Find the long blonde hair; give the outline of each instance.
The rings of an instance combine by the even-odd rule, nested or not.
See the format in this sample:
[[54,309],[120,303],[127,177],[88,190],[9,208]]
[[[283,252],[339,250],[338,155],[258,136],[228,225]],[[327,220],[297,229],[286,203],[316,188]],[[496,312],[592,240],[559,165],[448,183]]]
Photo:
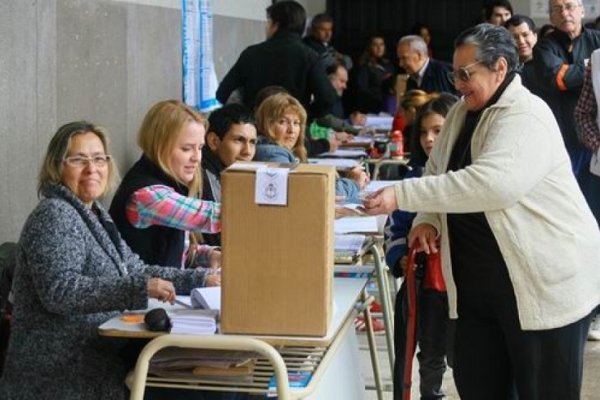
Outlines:
[[256,116],[257,128],[260,134],[276,141],[276,137],[273,131],[273,124],[287,112],[296,114],[300,120],[300,132],[296,143],[291,151],[301,162],[307,162],[307,151],[304,144],[307,114],[304,108],[298,100],[292,96],[286,93],[276,93],[264,99],[256,111]]
[[178,182],[188,187],[189,190],[188,195],[194,197],[199,197],[202,184],[201,179],[202,175],[199,167],[195,173],[192,182],[188,183],[182,182],[178,179],[170,164],[170,157],[178,137],[182,131],[186,123],[193,121],[202,125],[208,130],[208,123],[205,117],[200,113],[178,100],[168,100],[157,103],[151,107],[145,116],[139,130],[137,139],[138,145],[149,159],[161,168],[162,171]]

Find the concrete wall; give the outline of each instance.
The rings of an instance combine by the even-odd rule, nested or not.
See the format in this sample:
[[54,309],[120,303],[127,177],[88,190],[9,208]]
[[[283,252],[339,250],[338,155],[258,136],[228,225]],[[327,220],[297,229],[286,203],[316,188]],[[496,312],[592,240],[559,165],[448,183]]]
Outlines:
[[[0,153],[0,242],[17,240],[23,223],[37,203],[36,188],[38,170],[49,139],[60,125],[73,120],[87,119],[103,126],[108,130],[112,142],[111,151],[116,158],[121,171],[125,171],[139,155],[135,142],[136,131],[147,109],[158,100],[181,97],[181,19],[180,0],[0,0]],[[264,40],[264,10],[270,2],[266,0],[214,0],[215,51],[217,72],[220,78],[236,60],[240,51],[248,45]],[[226,10],[236,10],[234,15]]]

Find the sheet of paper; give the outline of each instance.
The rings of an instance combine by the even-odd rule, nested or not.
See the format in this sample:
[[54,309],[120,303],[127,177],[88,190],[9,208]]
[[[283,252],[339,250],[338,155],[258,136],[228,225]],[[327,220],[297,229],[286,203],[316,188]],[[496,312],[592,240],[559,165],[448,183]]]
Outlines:
[[370,181],[368,185],[362,190],[367,193],[371,193],[376,191],[382,188],[393,185],[400,182],[401,181],[385,180],[372,180],[374,181]]
[[216,286],[214,287],[208,287],[194,288],[191,293],[191,303],[194,308],[206,308],[210,310],[220,310],[221,306],[221,286]]
[[354,136],[350,142],[350,143],[359,144],[369,144],[373,142],[374,140],[375,139],[371,136]]
[[360,165],[355,159],[339,158],[309,158],[308,161],[311,164],[321,165],[328,166],[332,166],[338,169],[351,169]]
[[378,115],[372,115],[368,114],[366,122],[364,126],[374,128],[382,128],[391,129],[393,122],[393,116],[385,115],[382,116]]
[[353,233],[378,233],[378,224],[376,216],[361,216],[359,217],[346,217],[340,218],[335,220],[334,225],[334,234]]
[[351,158],[355,158],[366,157],[367,153],[361,149],[339,149],[333,152],[328,152],[320,154],[319,157],[324,158],[322,157]]
[[178,304],[183,306],[187,308],[192,308],[191,296],[181,295],[177,295],[176,298],[175,302]]
[[269,164],[262,162],[252,162],[236,161],[236,162],[229,166],[228,169],[235,170],[249,170],[254,171],[258,169],[267,165]]
[[355,253],[353,254],[358,254],[362,248],[366,238],[366,235],[362,234],[336,234],[335,239],[334,248],[336,252],[341,251],[347,251]]

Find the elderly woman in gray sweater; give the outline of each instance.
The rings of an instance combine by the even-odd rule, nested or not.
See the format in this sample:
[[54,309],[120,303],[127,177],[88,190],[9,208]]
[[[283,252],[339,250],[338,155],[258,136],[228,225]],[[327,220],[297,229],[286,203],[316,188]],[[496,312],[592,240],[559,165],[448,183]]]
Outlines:
[[126,372],[118,354],[124,343],[118,340],[99,337],[98,326],[125,309],[146,309],[149,297],[173,302],[176,292],[187,293],[194,287],[206,284],[205,273],[199,270],[185,270],[145,265],[122,240],[111,219],[98,200],[105,192],[116,172],[107,147],[107,138],[101,129],[87,122],[72,122],[61,127],[50,142],[41,171],[38,191],[42,199],[25,224],[19,241],[18,260],[13,286],[14,302],[14,318],[4,373],[0,382],[0,399],[123,399],[126,395],[124,380]]

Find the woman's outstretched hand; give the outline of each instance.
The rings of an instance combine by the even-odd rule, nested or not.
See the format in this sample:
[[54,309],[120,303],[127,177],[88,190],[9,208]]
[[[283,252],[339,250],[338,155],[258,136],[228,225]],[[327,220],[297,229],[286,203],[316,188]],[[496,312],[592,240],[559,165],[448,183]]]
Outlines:
[[363,208],[365,212],[370,215],[389,214],[398,208],[395,191],[393,186],[389,186],[372,193],[363,200]]

